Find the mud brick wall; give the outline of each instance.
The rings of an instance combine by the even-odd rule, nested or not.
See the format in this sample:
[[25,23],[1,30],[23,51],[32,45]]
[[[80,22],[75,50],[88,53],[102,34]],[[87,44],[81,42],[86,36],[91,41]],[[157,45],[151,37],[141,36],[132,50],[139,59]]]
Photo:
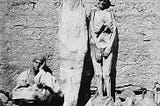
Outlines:
[[120,43],[119,41],[119,48],[117,72],[117,86],[131,83],[132,84],[145,86],[145,87],[149,88],[153,87],[153,82],[156,81],[160,82],[160,78],[159,80],[160,74],[160,34],[160,18],[159,14],[160,10],[159,11],[160,1],[158,0],[115,0],[111,1],[115,4],[115,9],[116,19],[118,27]]
[[58,29],[58,20],[59,14],[57,9],[55,8],[59,5],[59,1],[53,0],[0,0],[0,88],[9,89],[9,90],[15,85],[14,81],[19,73],[26,68],[28,68],[30,65],[31,60],[33,56],[37,53],[46,53],[49,55],[48,60],[48,65],[52,70],[55,74],[59,67],[58,64],[58,56],[59,52],[58,47],[58,35],[57,37]]
[[[14,81],[19,73],[26,68],[28,68],[30,65],[31,58],[37,53],[43,52],[49,54],[48,60],[48,64],[52,70],[54,74],[57,74],[59,69],[59,61],[58,39],[59,9],[57,8],[59,5],[59,0],[0,0],[0,89],[6,89],[10,90],[14,87],[15,83]],[[160,81],[160,42],[160,1],[158,0],[111,0],[112,4],[114,4],[114,9],[118,28],[119,36],[119,51],[117,65],[117,78],[116,80],[117,86],[131,83],[132,84],[140,85],[144,86],[148,88],[152,87],[154,81]],[[85,5],[89,10],[94,4],[95,0],[85,0]]]

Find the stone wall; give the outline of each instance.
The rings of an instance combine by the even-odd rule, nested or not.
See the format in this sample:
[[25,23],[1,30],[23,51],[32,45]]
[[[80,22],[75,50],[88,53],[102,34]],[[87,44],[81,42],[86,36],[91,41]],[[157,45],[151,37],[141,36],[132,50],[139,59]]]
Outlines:
[[[49,54],[48,60],[48,64],[56,75],[57,75],[59,68],[58,62],[59,58],[58,41],[58,30],[59,8],[56,8],[60,5],[58,0],[0,0],[0,88],[11,90],[14,87],[15,83],[14,81],[19,73],[24,69],[29,67],[31,59],[36,53],[44,52]],[[160,37],[159,33],[160,29],[160,0],[111,0],[112,4],[114,4],[114,8],[118,29],[120,42],[119,43],[119,50],[117,68],[117,86],[132,83],[132,84],[141,85],[150,88],[155,80],[160,82],[159,76],[160,78]],[[94,4],[94,0],[86,0],[85,5],[87,9],[91,8]]]
[[115,1],[111,1],[115,4],[115,9],[116,19],[118,27],[119,37],[120,40],[119,45],[118,63],[117,70],[117,85],[121,85],[130,83],[132,84],[146,86],[144,87],[150,88],[153,86],[153,82],[156,81],[160,81],[159,77],[160,75],[160,44],[160,32],[159,34],[160,28],[160,20],[159,11],[160,1],[158,0],[113,0]]
[[0,54],[1,52],[0,59],[0,88],[12,88],[13,85],[14,87],[14,81],[18,74],[24,69],[29,67],[30,66],[30,62],[33,56],[37,53],[45,53],[49,54],[48,60],[49,60],[47,64],[50,66],[53,71],[53,72],[58,70],[58,50],[58,35],[57,37],[58,29],[58,20],[59,14],[57,9],[55,8],[59,5],[59,1],[53,0],[1,0],[0,3],[0,44]]

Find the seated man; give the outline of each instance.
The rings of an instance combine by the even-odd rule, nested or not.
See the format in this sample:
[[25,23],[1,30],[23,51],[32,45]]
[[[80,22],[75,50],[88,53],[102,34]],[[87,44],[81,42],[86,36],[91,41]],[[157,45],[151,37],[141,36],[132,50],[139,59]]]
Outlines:
[[[51,71],[46,65],[46,59],[44,55],[41,55],[34,57],[31,69],[28,70],[23,72],[18,76],[17,80],[17,84],[15,88],[13,89],[12,94],[12,99],[20,105],[26,104],[27,103],[32,104],[36,102],[42,104],[47,105],[51,104],[48,102],[50,101],[50,103],[53,96],[53,94],[54,94],[58,93],[60,90],[59,84],[58,83],[52,75]],[[22,102],[19,102],[23,100],[23,104]]]

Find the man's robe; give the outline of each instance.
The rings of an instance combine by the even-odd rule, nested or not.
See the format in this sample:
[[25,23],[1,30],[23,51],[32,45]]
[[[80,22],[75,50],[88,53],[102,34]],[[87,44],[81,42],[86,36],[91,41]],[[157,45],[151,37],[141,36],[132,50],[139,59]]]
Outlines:
[[[33,102],[37,101],[41,102],[48,101],[48,99],[52,99],[49,97],[52,97],[53,93],[57,93],[60,89],[60,87],[57,81],[53,75],[48,72],[43,71],[45,70],[40,70],[40,72],[34,77],[33,81],[29,81],[32,79],[28,78],[31,76],[31,70],[28,70],[23,72],[18,76],[17,81],[17,86],[13,89],[12,94],[12,99],[16,101],[17,100],[25,100],[29,103],[35,103]],[[46,86],[44,87],[38,87],[38,84],[43,84]]]

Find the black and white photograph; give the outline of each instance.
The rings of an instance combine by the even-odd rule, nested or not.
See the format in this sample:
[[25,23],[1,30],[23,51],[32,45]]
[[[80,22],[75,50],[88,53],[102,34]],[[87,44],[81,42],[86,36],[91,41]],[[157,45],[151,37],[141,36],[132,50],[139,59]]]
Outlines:
[[160,0],[0,0],[0,106],[160,106]]

